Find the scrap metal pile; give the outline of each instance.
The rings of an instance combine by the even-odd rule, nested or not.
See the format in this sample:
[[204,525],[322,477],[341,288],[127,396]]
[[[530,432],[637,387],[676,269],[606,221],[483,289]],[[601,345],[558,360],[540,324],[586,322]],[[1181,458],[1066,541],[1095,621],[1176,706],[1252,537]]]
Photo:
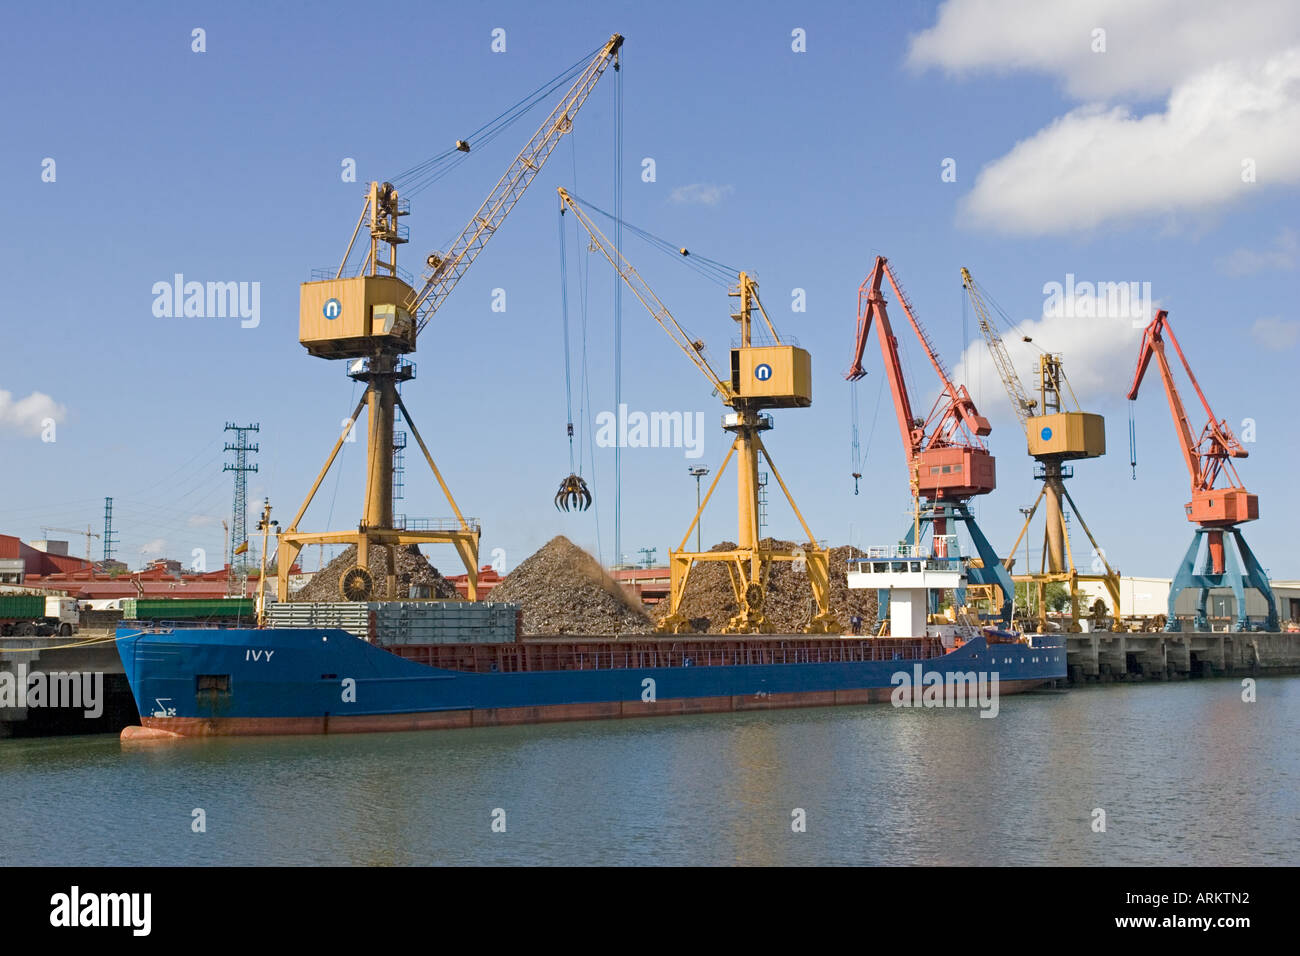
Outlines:
[[[397,598],[409,597],[411,584],[429,585],[431,597],[437,599],[459,599],[460,595],[454,584],[443,577],[420,551],[416,544],[396,548],[397,566]],[[308,584],[290,596],[290,601],[334,602],[340,600],[339,584],[341,576],[356,564],[357,548],[352,544],[320,571],[315,573]],[[387,548],[372,547],[369,552],[368,566],[377,588],[382,589],[388,572]]]
[[639,634],[653,632],[653,624],[641,605],[604,571],[595,558],[563,536],[557,536],[514,569],[489,595],[490,601],[518,603],[523,608],[525,635],[557,634],[588,635]]
[[[720,563],[702,562],[696,564],[689,578],[680,611],[690,621],[695,633],[717,633],[738,610],[726,566]],[[764,611],[773,633],[798,633],[809,618],[811,601],[805,573],[795,570],[789,562],[775,562],[770,572]],[[846,581],[847,561],[850,556],[861,553],[846,546],[830,549],[828,609],[837,619],[841,632],[850,634],[850,618],[855,615],[861,617],[863,634],[874,631],[877,611],[876,593],[870,590],[849,590]],[[655,620],[669,614],[669,603],[665,601],[655,608]],[[737,547],[733,542],[725,541],[714,546],[710,551],[729,551]],[[763,544],[781,547],[794,547],[793,542],[764,539]]]

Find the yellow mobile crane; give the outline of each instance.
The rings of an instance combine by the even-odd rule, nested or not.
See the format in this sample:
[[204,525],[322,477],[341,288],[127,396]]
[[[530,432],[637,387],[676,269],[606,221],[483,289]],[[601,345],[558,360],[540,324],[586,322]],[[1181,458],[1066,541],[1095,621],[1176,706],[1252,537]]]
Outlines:
[[[1105,453],[1105,432],[1103,416],[1081,411],[1066,378],[1060,354],[1042,353],[1037,358],[1038,399],[1030,399],[1011,361],[1003,341],[989,315],[984,293],[966,268],[961,269],[962,282],[976,314],[978,324],[1016,414],[1025,431],[1030,456],[1038,462],[1035,475],[1044,484],[1005,562],[1009,567],[1041,504],[1046,503],[1043,554],[1040,570],[1012,576],[1014,580],[1035,586],[1039,630],[1046,630],[1045,587],[1052,582],[1066,583],[1070,593],[1071,611],[1070,631],[1079,631],[1078,581],[1101,581],[1111,598],[1114,627],[1120,628],[1120,593],[1118,572],[1110,566],[1064,484],[1074,471],[1064,462],[1099,457]],[[1072,557],[1063,504],[1068,503],[1104,568],[1105,574],[1080,574]],[[1068,393],[1071,409],[1063,401]]]
[[[731,412],[723,416],[723,428],[735,437],[677,550],[670,552],[670,613],[659,623],[659,630],[678,633],[690,625],[679,609],[690,574],[696,562],[721,562],[727,567],[739,611],[723,629],[730,634],[771,632],[763,610],[770,570],[774,561],[789,561],[805,569],[816,609],[803,629],[809,633],[828,633],[837,625],[828,608],[829,553],[817,544],[760,436],[773,425],[764,409],[810,406],[811,402],[811,355],[804,349],[783,343],[757,295],[757,283],[751,275],[740,271],[737,286],[728,293],[739,300],[738,311],[731,316],[740,324],[740,346],[730,350],[730,375],[725,380],[716,373],[704,356],[705,343],[691,338],[638,273],[564,188],[558,194],[629,288],[655,320],[703,374]],[[685,549],[733,454],[738,459],[738,544],[734,550],[706,552]],[[764,545],[759,539],[759,492],[758,455],[765,459],[809,541],[807,547],[783,548]],[[752,310],[756,305],[776,345],[755,347],[752,343]]]
[[[398,274],[397,247],[409,240],[400,218],[409,214],[409,203],[391,182],[372,182],[341,265],[333,277],[301,284],[300,343],[315,357],[350,360],[349,376],[367,387],[303,503],[278,538],[278,594],[286,596],[289,570],[304,545],[315,543],[357,544],[357,563],[342,574],[338,588],[344,600],[363,601],[379,595],[396,598],[396,548],[417,543],[450,543],[455,547],[467,571],[470,600],[477,598],[479,522],[463,516],[397,390],[397,385],[414,377],[414,366],[400,357],[416,350],[416,338],[514,206],[572,124],[577,113],[608,66],[617,64],[623,37],[615,33],[596,53],[515,159],[447,252],[429,254],[418,291]],[[368,409],[367,466],[363,516],[356,530],[307,533],[298,530],[299,524],[364,407]],[[396,527],[393,511],[393,459],[395,410],[400,410],[455,516]],[[383,589],[378,589],[368,569],[369,548],[386,548],[389,572]],[[370,246],[357,276],[345,276],[348,261],[363,225],[369,229]],[[472,144],[457,140],[455,151],[468,152]]]

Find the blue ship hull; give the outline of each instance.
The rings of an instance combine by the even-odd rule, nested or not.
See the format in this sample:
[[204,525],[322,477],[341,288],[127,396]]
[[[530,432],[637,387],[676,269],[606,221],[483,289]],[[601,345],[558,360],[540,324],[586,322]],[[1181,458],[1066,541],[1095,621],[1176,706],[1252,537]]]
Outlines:
[[1020,643],[988,643],[980,637],[949,652],[923,660],[903,659],[781,664],[644,667],[614,666],[504,673],[451,670],[409,660],[336,629],[290,628],[244,629],[179,628],[144,631],[122,627],[116,642],[145,730],[129,728],[124,736],[319,733],[420,729],[765,708],[867,703],[889,699],[904,672],[910,681],[925,673],[994,675],[998,695],[1020,692],[1066,676],[1066,650],[1061,636],[1033,636]]

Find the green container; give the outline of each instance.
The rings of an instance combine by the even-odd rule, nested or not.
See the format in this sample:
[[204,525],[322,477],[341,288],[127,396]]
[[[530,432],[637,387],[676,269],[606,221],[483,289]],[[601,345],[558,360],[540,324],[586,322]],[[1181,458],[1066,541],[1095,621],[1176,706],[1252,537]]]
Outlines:
[[0,595],[0,619],[12,619],[33,620],[45,617],[46,600],[43,595],[16,594],[10,595]]
[[255,602],[250,599],[127,599],[123,601],[123,619],[142,620],[249,620],[255,616]]

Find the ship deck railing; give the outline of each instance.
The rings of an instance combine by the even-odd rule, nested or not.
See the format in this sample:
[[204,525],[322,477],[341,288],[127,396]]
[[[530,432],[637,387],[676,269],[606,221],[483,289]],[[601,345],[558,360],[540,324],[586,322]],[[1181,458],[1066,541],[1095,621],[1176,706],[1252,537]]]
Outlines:
[[620,670],[656,668],[890,662],[902,663],[929,660],[946,653],[940,638],[811,637],[782,640],[744,640],[738,636],[731,639],[702,641],[650,639],[640,642],[601,642],[577,639],[520,642],[513,644],[451,644],[395,645],[385,648],[398,656],[431,666],[458,671],[505,673],[551,671]]

